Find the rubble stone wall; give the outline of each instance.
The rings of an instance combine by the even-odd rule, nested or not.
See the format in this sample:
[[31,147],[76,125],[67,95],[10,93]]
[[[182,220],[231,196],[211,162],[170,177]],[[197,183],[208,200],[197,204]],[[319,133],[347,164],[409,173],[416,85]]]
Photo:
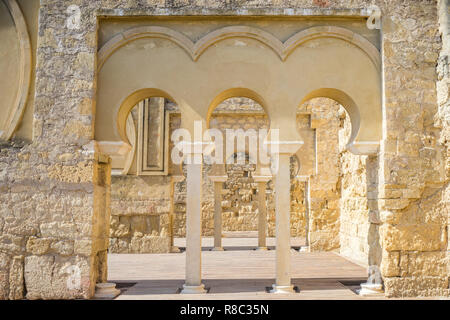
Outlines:
[[315,131],[315,139],[316,143],[315,152],[315,167],[314,172],[310,179],[309,184],[310,191],[308,239],[309,245],[311,251],[326,251],[337,250],[340,245],[339,241],[340,211],[339,205],[340,197],[340,176],[339,131],[341,123],[340,105],[336,102],[330,99],[324,98],[316,98],[307,102],[299,108],[299,112],[309,113],[311,126]]
[[408,2],[391,3],[382,7],[386,18],[383,24],[384,93],[385,97],[384,108],[384,137],[380,152],[380,167],[378,200],[382,254],[381,270],[384,280],[385,293],[388,297],[397,296],[415,296],[448,295],[447,251],[448,245],[447,227],[448,205],[443,197],[445,182],[445,161],[443,145],[439,141],[442,130],[436,120],[439,114],[436,85],[438,78],[437,65],[442,42],[439,32],[439,19],[437,1]]
[[[378,216],[377,198],[378,180],[378,162],[376,157],[351,154],[345,147],[350,135],[351,128],[350,119],[342,108],[341,113],[343,117],[339,134],[339,144],[341,163],[340,177],[341,181],[340,218],[340,254],[363,265],[369,266],[369,257],[375,254],[373,250],[378,247],[378,225],[371,224],[372,218]],[[370,241],[376,241],[371,244]]]

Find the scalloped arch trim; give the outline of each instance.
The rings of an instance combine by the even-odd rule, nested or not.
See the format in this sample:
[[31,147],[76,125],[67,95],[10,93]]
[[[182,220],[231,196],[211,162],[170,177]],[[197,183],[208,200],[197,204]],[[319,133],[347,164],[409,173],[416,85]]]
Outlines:
[[172,29],[166,27],[152,26],[141,27],[133,28],[118,34],[108,41],[98,52],[98,70],[100,70],[109,57],[117,50],[128,43],[139,39],[148,38],[159,38],[168,40],[173,42],[179,46],[190,56],[193,61],[197,61],[200,57],[209,47],[218,42],[226,39],[239,37],[253,39],[262,43],[274,51],[282,61],[285,61],[294,50],[299,46],[308,41],[320,38],[333,38],[342,40],[350,43],[364,52],[370,59],[376,68],[380,71],[381,65],[381,59],[380,54],[377,48],[365,38],[345,28],[332,26],[321,26],[308,28],[295,34],[288,39],[284,43],[270,33],[258,28],[243,26],[233,26],[221,28],[209,33],[194,43],[187,37],[181,33]]

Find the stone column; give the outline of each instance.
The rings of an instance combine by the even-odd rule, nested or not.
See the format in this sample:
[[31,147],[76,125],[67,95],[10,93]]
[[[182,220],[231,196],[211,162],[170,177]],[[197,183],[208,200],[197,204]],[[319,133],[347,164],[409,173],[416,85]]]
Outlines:
[[178,176],[172,176],[171,179],[171,187],[170,200],[171,202],[170,207],[169,222],[170,244],[170,252],[173,253],[179,253],[180,249],[176,246],[174,244],[174,217],[175,219],[174,213],[175,201],[174,197],[175,187],[175,183],[180,182],[182,182],[185,178],[184,176],[180,176],[176,175]]
[[291,282],[291,257],[290,234],[290,158],[301,146],[303,142],[277,142],[279,147],[278,154],[278,165],[273,168],[275,195],[276,227],[276,282],[273,286],[272,293],[294,293],[294,288]]
[[200,293],[207,293],[201,281],[201,224],[202,202],[202,150],[196,150],[194,145],[192,157],[194,162],[187,164],[186,203],[186,279],[181,293],[185,294]]
[[257,250],[267,250],[266,242],[267,220],[266,194],[266,188],[267,182],[273,178],[270,176],[253,176],[254,181],[258,184],[258,246]]
[[222,198],[222,187],[223,183],[227,180],[228,176],[211,176],[210,179],[214,184],[214,198],[215,202],[214,207],[214,246],[212,251],[223,251],[222,242],[222,208],[221,204]]

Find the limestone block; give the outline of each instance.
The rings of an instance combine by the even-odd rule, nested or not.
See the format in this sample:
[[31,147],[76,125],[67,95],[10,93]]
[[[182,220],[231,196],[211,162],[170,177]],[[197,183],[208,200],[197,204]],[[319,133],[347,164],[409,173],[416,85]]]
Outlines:
[[391,278],[384,278],[385,295],[388,297],[406,297],[429,296],[449,296],[448,281],[448,277],[399,277]]
[[12,258],[9,274],[9,300],[14,300],[23,299],[24,295],[24,260],[23,256],[16,256]]
[[90,256],[92,249],[92,241],[90,240],[76,240],[74,243],[74,254],[79,255]]
[[21,253],[24,251],[25,247],[25,242],[24,238],[19,236],[8,234],[2,234],[4,235],[0,235],[0,250],[7,252],[14,253]]
[[402,250],[411,251],[430,251],[441,250],[442,243],[441,242],[441,226],[436,224],[410,225],[394,225],[384,224],[380,229],[382,237],[382,247],[389,251],[398,251]]
[[76,225],[73,223],[65,222],[59,223],[61,222],[50,222],[48,223],[42,223],[40,226],[41,234],[43,238],[60,238],[58,237],[63,236],[66,238],[71,238],[73,239],[79,236]]
[[26,247],[27,251],[32,254],[35,255],[41,255],[46,254],[49,250],[52,240],[53,239],[45,238],[30,237],[27,242]]
[[9,298],[9,272],[11,257],[8,255],[4,253],[0,252],[0,300],[4,300]]
[[447,254],[446,250],[441,252],[411,252],[405,253],[401,255],[401,260],[406,262],[406,268],[403,268],[403,264],[401,269],[402,276],[424,276],[445,277],[447,274]]
[[132,238],[130,243],[129,252],[132,253],[166,253],[170,252],[170,237],[149,236],[145,236],[141,238]]
[[[60,299],[89,298],[94,289],[95,283],[91,283],[89,272],[89,262],[88,258],[82,258],[75,256],[70,257],[48,256],[33,256],[25,257],[24,277],[27,290],[26,298],[31,300],[38,299]],[[72,277],[77,275],[73,270],[79,270],[80,278],[79,282],[75,281],[73,286],[68,285]]]
[[384,250],[383,250],[382,254],[382,258],[381,267],[380,265],[381,272],[384,277],[395,277],[400,275],[400,253],[398,252],[391,252]]
[[59,254],[63,256],[69,256],[73,254],[74,250],[74,241],[72,240],[62,240],[58,241],[55,241],[51,243],[50,247],[52,252]]

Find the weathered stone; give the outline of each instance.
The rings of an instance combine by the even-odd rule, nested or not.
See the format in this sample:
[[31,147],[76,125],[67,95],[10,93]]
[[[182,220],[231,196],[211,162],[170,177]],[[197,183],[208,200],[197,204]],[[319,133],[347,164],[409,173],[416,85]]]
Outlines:
[[392,251],[398,251],[402,250],[407,251],[430,251],[441,250],[442,246],[441,239],[441,234],[442,230],[440,225],[433,225],[429,224],[425,225],[418,225],[414,224],[412,225],[383,225],[381,228],[383,243],[382,245],[385,250]]
[[[62,299],[87,298],[90,290],[86,291],[90,284],[89,274],[88,272],[89,268],[88,261],[80,259],[76,257],[69,257],[65,258],[52,256],[29,256],[25,258],[25,267],[24,272],[25,282],[27,286],[27,299]],[[70,277],[74,278],[72,283]],[[68,284],[73,283],[73,287]]]
[[27,251],[34,255],[41,255],[46,254],[49,250],[52,240],[48,238],[42,238],[30,237],[26,244]]

